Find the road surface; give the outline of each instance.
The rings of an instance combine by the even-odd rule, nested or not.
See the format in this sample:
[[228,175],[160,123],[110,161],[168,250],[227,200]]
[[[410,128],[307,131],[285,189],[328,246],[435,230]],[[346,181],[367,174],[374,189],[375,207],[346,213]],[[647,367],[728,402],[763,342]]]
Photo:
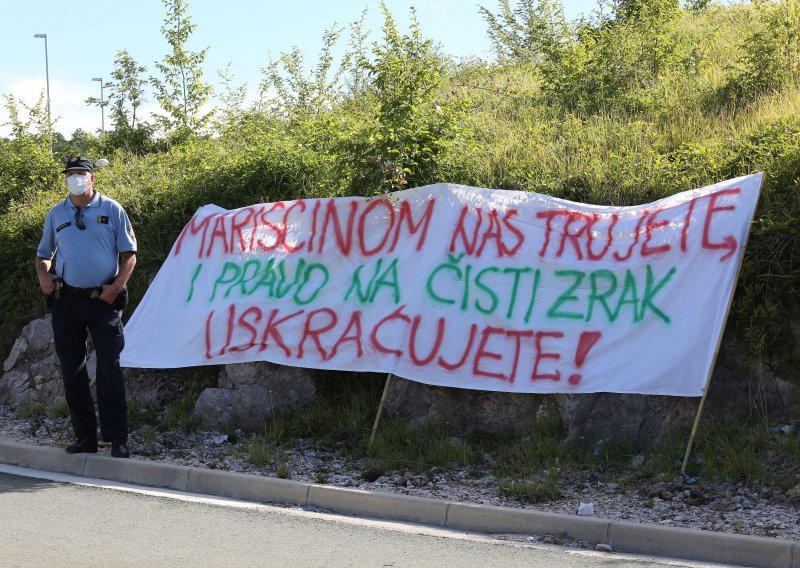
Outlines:
[[[599,552],[500,540],[484,536],[413,525],[349,518],[308,511],[194,496],[100,481],[101,487],[0,473],[0,565],[15,567],[93,566],[178,567],[299,567],[440,568],[470,566],[486,568],[526,567],[571,568],[641,568],[645,566],[709,566],[698,563],[644,559]],[[51,479],[85,480],[47,473]],[[4,471],[17,471],[5,465]]]

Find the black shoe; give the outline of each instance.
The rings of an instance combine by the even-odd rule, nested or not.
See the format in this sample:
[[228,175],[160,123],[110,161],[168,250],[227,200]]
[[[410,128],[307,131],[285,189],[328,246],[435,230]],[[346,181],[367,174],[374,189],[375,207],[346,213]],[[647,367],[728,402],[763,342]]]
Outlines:
[[129,458],[130,454],[129,450],[127,446],[127,438],[118,438],[112,441],[111,456],[117,458]]
[[65,448],[66,452],[71,454],[82,453],[97,453],[98,449],[98,443],[96,437],[85,437],[77,440]]

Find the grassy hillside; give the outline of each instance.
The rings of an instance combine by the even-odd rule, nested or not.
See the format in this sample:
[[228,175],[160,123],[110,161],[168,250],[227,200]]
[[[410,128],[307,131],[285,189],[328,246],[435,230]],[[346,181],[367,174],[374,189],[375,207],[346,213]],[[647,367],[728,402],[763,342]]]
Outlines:
[[[114,147],[110,138],[95,140],[83,148],[94,157],[104,154],[112,164],[98,173],[98,187],[124,204],[132,219],[140,242],[140,266],[132,283],[134,299],[140,298],[176,236],[197,207],[210,202],[229,208],[278,199],[373,193],[439,181],[538,192],[584,202],[620,205],[641,203],[736,176],[764,170],[766,179],[734,308],[733,330],[743,335],[754,355],[775,355],[787,364],[793,355],[790,322],[797,319],[800,264],[800,81],[796,61],[800,31],[799,1],[710,8],[697,11],[673,9],[634,16],[616,13],[581,24],[564,24],[556,17],[543,18],[545,32],[526,40],[527,51],[491,62],[446,62],[419,29],[400,35],[388,14],[385,33],[365,63],[344,69],[350,80],[341,85],[298,83],[272,106],[227,109],[213,133],[159,141],[144,155]],[[21,158],[15,169],[0,165],[0,262],[5,269],[0,288],[0,352],[7,353],[21,326],[44,311],[33,269],[33,256],[47,208],[65,197],[55,161],[42,149],[42,138],[21,130],[14,140],[3,142],[2,152]],[[274,68],[291,79],[291,67]],[[536,14],[517,14],[520,23]]]

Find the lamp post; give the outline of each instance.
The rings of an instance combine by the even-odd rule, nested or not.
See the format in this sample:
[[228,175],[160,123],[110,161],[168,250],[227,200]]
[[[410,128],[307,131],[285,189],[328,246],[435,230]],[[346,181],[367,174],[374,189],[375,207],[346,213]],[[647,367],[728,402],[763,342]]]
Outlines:
[[103,84],[103,78],[93,78],[92,81],[100,81],[101,97],[100,103],[101,113],[101,131],[104,135],[105,131],[104,124],[104,107]]
[[[47,34],[34,34],[34,38],[45,39],[45,49],[46,71],[47,100],[47,110],[48,130],[52,130],[52,125],[50,107],[49,71],[48,50],[47,45]],[[50,137],[50,150],[52,153],[52,134]]]

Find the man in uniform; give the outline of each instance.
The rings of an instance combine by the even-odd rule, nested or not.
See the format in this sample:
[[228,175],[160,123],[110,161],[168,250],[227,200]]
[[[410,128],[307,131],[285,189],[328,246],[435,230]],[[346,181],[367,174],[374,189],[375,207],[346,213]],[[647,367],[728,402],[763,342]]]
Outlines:
[[86,348],[87,330],[91,333],[97,357],[96,390],[102,439],[112,444],[112,457],[129,458],[126,392],[119,357],[124,345],[121,317],[127,298],[126,284],[136,264],[136,241],[128,216],[119,203],[101,194],[94,187],[95,178],[93,162],[83,157],[72,157],[67,162],[64,173],[69,196],[50,210],[46,218],[42,239],[37,250],[36,271],[42,291],[52,298],[52,322],[56,351],[61,364],[66,399],[69,407],[76,441],[66,447],[68,453],[96,453],[98,448],[96,415],[86,364]]

